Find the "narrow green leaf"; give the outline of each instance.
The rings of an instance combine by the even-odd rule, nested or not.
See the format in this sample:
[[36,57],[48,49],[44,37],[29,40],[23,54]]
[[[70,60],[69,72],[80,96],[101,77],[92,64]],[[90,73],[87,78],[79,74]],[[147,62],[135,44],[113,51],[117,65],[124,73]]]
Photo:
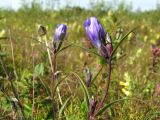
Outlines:
[[97,56],[103,58],[103,57],[98,54],[98,53],[91,50],[78,45],[74,44],[75,47],[78,47],[84,50]]
[[112,52],[111,57],[111,59],[118,48],[122,43],[125,39],[125,37],[126,39],[128,35],[133,32],[136,28],[134,28],[128,32],[120,41],[116,46]]
[[58,115],[58,119],[61,120],[61,115],[65,108],[68,102],[70,101],[71,97],[69,97],[63,104],[59,111]]
[[24,104],[24,106],[25,110],[30,111],[32,111],[31,105],[27,104]]
[[74,44],[72,43],[60,49],[56,54],[56,55],[68,48],[72,46]]
[[99,116],[100,115],[104,112],[105,112],[105,110],[109,108],[110,106],[111,108],[111,104],[112,105],[119,102],[127,100],[131,100],[129,99],[118,99],[120,100],[116,100],[108,104],[107,104],[97,112],[95,116]]
[[41,83],[46,90],[48,95],[51,95],[51,92],[47,84],[39,77]]
[[53,90],[53,97],[55,95],[57,87],[63,82],[61,81],[64,81],[68,76],[69,75],[66,76],[60,80],[58,81]]
[[91,82],[94,83],[94,81],[95,81],[102,70],[103,69],[103,65],[101,68],[94,77]]
[[36,64],[34,71],[34,75],[37,76],[43,76],[44,74],[44,65],[45,64],[41,63],[37,65]]
[[87,105],[89,108],[89,100],[90,96],[87,88],[86,87],[86,86],[81,78],[74,72],[72,72],[73,75],[77,77],[81,85],[86,99]]

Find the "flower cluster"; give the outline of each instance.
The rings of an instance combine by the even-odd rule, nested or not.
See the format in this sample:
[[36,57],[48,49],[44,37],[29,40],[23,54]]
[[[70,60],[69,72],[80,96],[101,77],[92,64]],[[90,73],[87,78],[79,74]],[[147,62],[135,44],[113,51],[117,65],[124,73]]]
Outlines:
[[119,83],[122,87],[122,89],[121,89],[123,93],[127,96],[130,96],[131,94],[131,81],[132,81],[130,76],[128,72],[125,72],[124,76],[124,80],[126,81],[120,81]]
[[[90,120],[94,120],[95,111],[97,112],[102,107],[104,102],[108,95],[109,85],[110,81],[111,69],[111,64],[112,46],[112,41],[111,37],[104,29],[96,17],[91,17],[87,19],[86,19],[84,23],[84,28],[85,26],[86,33],[91,42],[97,49],[99,53],[105,60],[108,64],[108,77],[107,81],[108,81],[106,85],[105,94],[98,106],[96,108],[97,102],[94,98],[89,98],[89,118]],[[53,76],[53,80],[51,81],[55,80],[55,74],[56,58],[57,54],[55,54],[59,51],[64,40],[67,32],[67,26],[64,24],[58,24],[55,30],[54,36],[53,37],[54,41],[52,45],[53,45],[53,57],[50,56],[50,53],[48,48],[47,35],[46,37],[47,32],[46,28],[42,26],[40,26],[40,28],[38,32],[38,34],[40,37],[44,36],[46,40],[45,43],[46,41],[47,50],[50,62],[52,68]],[[90,70],[87,66],[85,73],[86,73],[86,86],[89,87],[91,86],[92,75]],[[83,54],[80,56],[83,57]]]
[[[85,26],[86,33],[91,42],[98,50],[98,51],[100,54],[106,61],[107,62],[109,61],[112,51],[113,47],[112,49],[112,44],[111,37],[108,32],[107,34],[104,29],[96,17],[91,17],[87,19],[86,19],[84,23],[84,28]],[[67,26],[63,24],[58,24],[55,31],[54,38],[54,48],[56,51],[60,48],[63,41],[66,35],[67,30]]]
[[152,61],[153,71],[156,72],[157,72],[159,67],[158,67],[160,60],[160,47],[159,49],[158,45],[152,45],[151,49],[153,56]]

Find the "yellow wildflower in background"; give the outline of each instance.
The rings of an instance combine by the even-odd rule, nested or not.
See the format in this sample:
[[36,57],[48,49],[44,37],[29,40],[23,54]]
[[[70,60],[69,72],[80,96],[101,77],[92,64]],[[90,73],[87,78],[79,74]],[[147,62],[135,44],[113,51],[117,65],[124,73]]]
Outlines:
[[83,59],[84,55],[84,53],[82,51],[79,56],[80,56],[80,59]]
[[108,12],[108,16],[111,17],[113,14],[112,10],[109,10]]
[[118,83],[122,86],[124,87],[121,89],[122,93],[123,93],[127,96],[131,95],[131,77],[130,77],[128,72],[125,72],[124,75],[124,80],[126,81],[121,81]]
[[127,96],[131,95],[131,93],[127,90],[124,88],[123,87],[122,92]]
[[156,40],[155,39],[151,39],[150,42],[152,44],[156,44]]
[[0,37],[3,37],[5,34],[5,30],[2,30],[0,33]]
[[141,25],[141,26],[142,31],[145,27],[144,25]]
[[120,81],[120,85],[125,86],[125,87],[129,86],[129,82],[126,82]]
[[159,39],[160,38],[160,34],[157,34],[156,37],[156,39]]
[[144,38],[144,42],[146,42],[148,38],[149,37],[145,35]]

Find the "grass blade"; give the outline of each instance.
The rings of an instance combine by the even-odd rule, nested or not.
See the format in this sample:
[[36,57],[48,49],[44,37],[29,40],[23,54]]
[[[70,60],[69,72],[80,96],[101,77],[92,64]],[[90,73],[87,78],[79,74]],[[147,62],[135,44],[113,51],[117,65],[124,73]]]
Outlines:
[[89,108],[89,100],[90,96],[87,88],[86,87],[86,86],[83,81],[76,73],[72,72],[73,75],[77,77],[81,85],[86,99],[87,105]]
[[57,51],[56,55],[68,48],[72,46],[74,44],[72,43],[62,48],[58,51]]
[[106,108],[107,109],[112,105],[119,102],[127,100],[131,100],[129,99],[125,99],[127,98],[123,99],[116,100],[108,104],[104,105],[104,107],[99,110],[96,114],[95,116],[99,116],[100,115],[104,112],[105,112]]
[[66,80],[64,79],[68,77],[69,76],[64,76],[66,77],[62,78],[62,80],[59,80],[55,86],[53,90],[53,97],[55,95],[57,88],[62,82],[62,81]]
[[40,78],[39,78],[41,83],[46,90],[47,94],[50,95],[51,95],[51,92],[47,84]]
[[58,115],[58,119],[61,120],[61,118],[60,118],[62,113],[64,110],[68,102],[70,101],[71,97],[69,97],[63,104],[59,111]]

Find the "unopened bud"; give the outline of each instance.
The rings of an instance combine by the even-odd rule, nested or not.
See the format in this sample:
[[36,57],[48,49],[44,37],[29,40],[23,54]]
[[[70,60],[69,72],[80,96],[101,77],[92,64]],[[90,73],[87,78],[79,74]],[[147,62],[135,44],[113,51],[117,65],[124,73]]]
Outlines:
[[38,33],[39,36],[41,37],[47,34],[47,31],[45,27],[43,26],[39,26]]
[[108,48],[106,46],[102,45],[101,46],[99,49],[99,51],[100,55],[106,60],[107,64],[110,56],[109,55],[109,53],[110,53]]
[[91,82],[92,76],[89,68],[88,67],[85,69],[86,75],[86,86],[89,87],[91,86]]
[[93,95],[91,99],[90,97],[89,103],[90,107],[89,105],[90,115],[90,120],[94,120],[94,113],[96,108],[97,102],[97,100],[96,102],[94,98]]
[[106,47],[108,51],[108,55],[110,56],[112,52],[113,49],[112,44],[112,39],[109,33],[107,33],[106,36],[106,44],[107,42]]

